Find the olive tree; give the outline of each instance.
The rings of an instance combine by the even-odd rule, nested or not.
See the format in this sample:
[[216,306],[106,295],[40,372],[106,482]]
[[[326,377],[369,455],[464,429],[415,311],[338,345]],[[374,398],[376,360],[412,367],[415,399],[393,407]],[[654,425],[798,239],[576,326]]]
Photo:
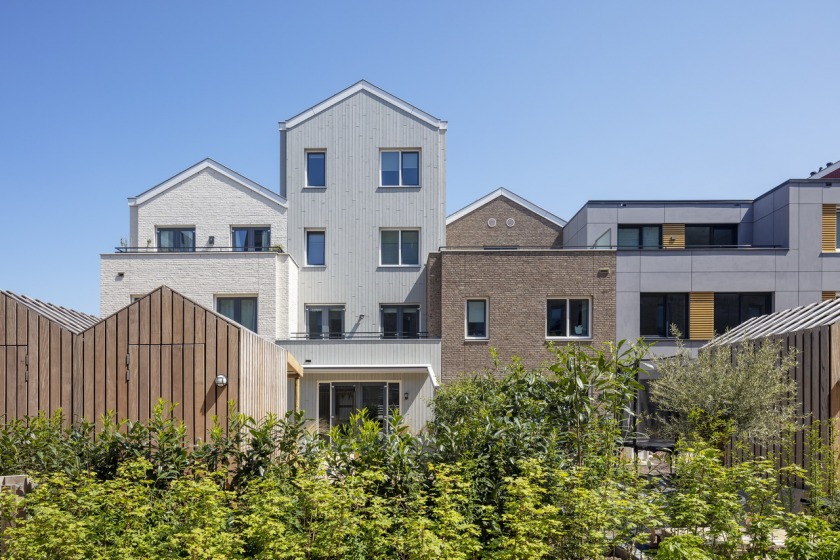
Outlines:
[[666,435],[687,438],[698,436],[722,449],[730,437],[760,445],[767,445],[777,442],[796,419],[796,383],[789,375],[789,370],[797,364],[796,350],[785,352],[780,340],[765,339],[761,341],[746,340],[731,346],[723,345],[700,349],[695,357],[679,342],[677,354],[671,357],[653,356],[654,365],[660,376],[651,382],[651,397],[661,413],[660,422]]

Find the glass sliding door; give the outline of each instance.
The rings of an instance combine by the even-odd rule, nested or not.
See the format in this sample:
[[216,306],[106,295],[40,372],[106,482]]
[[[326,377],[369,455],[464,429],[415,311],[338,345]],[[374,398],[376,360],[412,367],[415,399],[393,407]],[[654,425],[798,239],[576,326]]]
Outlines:
[[396,382],[325,382],[318,385],[318,429],[321,434],[325,434],[333,427],[349,424],[350,416],[357,413],[366,408],[369,418],[378,422],[383,429],[387,426],[388,417],[394,413],[400,413],[400,384]]

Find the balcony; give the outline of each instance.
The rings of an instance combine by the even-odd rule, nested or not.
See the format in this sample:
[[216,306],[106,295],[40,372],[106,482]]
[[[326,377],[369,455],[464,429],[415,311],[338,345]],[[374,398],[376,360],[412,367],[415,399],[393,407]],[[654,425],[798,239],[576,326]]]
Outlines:
[[369,332],[356,331],[348,332],[322,332],[318,333],[300,332],[296,332],[290,333],[290,340],[386,340],[406,340],[427,339],[429,337],[427,332],[408,333],[409,334],[397,333]]
[[237,253],[248,252],[264,252],[285,254],[284,248],[278,244],[270,247],[250,246],[217,246],[213,245],[201,247],[178,248],[170,247],[158,247],[149,245],[145,247],[133,247],[125,246],[115,247],[115,253],[119,254],[134,253],[149,254],[198,253],[216,253],[233,252]]

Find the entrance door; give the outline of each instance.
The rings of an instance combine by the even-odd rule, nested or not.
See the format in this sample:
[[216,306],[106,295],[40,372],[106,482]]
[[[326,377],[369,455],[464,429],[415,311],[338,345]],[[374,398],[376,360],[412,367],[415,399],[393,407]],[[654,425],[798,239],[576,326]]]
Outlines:
[[334,407],[332,417],[332,426],[340,425],[349,423],[351,414],[355,413],[357,409],[356,402],[357,391],[356,390],[356,385],[337,385],[333,387],[333,399]]

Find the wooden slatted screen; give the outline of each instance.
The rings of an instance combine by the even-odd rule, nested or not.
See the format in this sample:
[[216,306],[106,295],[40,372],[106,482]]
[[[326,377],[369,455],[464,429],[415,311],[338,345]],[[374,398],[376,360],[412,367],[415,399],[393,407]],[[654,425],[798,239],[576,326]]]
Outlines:
[[826,301],[835,299],[837,296],[837,292],[835,291],[823,291],[822,294],[822,301]]
[[689,294],[689,339],[694,340],[709,340],[713,338],[714,330],[714,292],[693,292]]
[[837,241],[836,237],[837,233],[837,204],[823,204],[822,211],[822,252],[836,252],[837,248]]
[[[215,414],[224,427],[228,419],[228,401],[234,400],[243,411],[260,418],[269,412],[281,415],[286,411],[287,351],[179,295],[163,286],[78,335],[0,293],[0,418],[12,419],[35,415],[42,410],[50,414],[61,407],[67,423],[83,418],[98,421],[103,413],[112,409],[118,417],[142,421],[149,418],[156,402],[161,398],[178,404],[174,415],[184,421],[188,436],[193,441],[207,438]],[[220,388],[214,384],[219,373],[227,376],[227,385]],[[242,377],[248,377],[249,391],[242,391]]]
[[663,247],[667,249],[681,249],[685,248],[685,224],[663,224],[662,228],[663,236]]

